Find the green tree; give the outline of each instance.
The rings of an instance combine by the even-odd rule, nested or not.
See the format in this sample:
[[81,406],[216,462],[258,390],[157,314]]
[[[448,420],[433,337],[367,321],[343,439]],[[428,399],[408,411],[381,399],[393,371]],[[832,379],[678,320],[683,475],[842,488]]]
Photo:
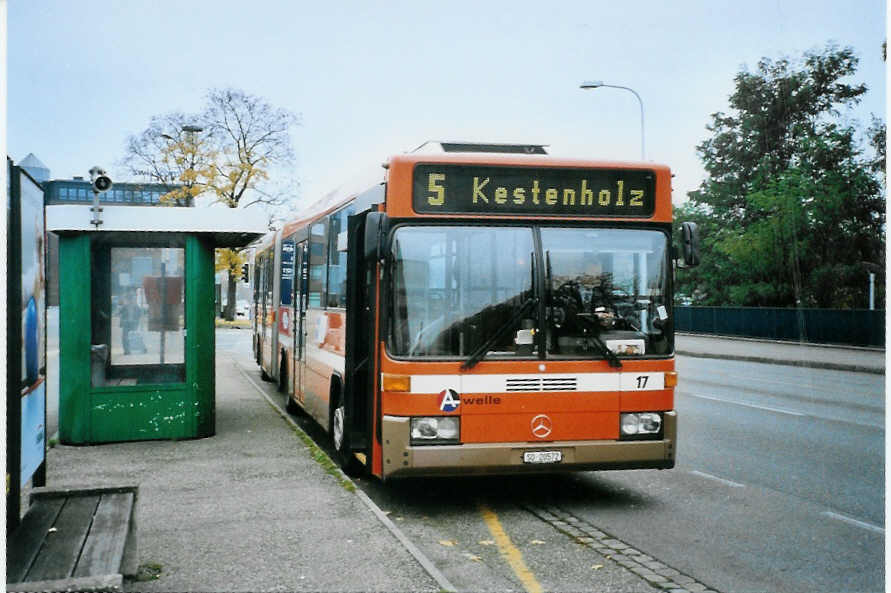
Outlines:
[[875,118],[867,133],[876,155],[871,159],[859,145],[857,127],[847,124],[846,110],[857,103],[867,87],[846,82],[855,74],[858,60],[851,49],[830,45],[820,52],[807,52],[800,61],[762,59],[755,74],[744,70],[735,77],[736,88],[730,99],[731,113],[714,113],[708,129],[713,135],[697,147],[708,175],[697,190],[689,193],[690,201],[676,211],[678,216],[701,223],[703,239],[703,266],[683,276],[678,290],[687,293],[698,291],[702,303],[757,306],[808,306],[842,308],[865,306],[868,272],[884,270],[884,182],[883,173],[885,124]]

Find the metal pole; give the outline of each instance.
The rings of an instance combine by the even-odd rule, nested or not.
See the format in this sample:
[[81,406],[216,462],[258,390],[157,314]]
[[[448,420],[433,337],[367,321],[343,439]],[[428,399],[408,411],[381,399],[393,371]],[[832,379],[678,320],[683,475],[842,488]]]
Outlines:
[[[166,264],[162,259],[161,266],[160,289],[161,296],[160,301],[161,328],[160,329],[160,364],[164,365],[165,361],[166,324],[168,313],[166,299],[167,286],[166,277]],[[166,256],[166,254],[162,254],[162,258]]]
[[869,272],[869,310],[875,310],[875,273]]
[[99,196],[100,192],[94,189],[93,192],[93,197],[91,211],[93,215],[91,222],[97,229],[102,224],[102,220],[101,213],[103,209],[100,207]]
[[641,160],[645,160],[645,146],[644,123],[644,108],[642,100],[638,93],[635,90],[628,87],[604,84],[603,86],[613,88],[628,90],[636,97],[639,103],[640,111],[640,116],[641,124],[640,122],[641,145]]
[[639,94],[633,88],[617,85],[606,84],[600,81],[583,82],[580,88],[589,89],[603,87],[627,90],[634,94],[639,103],[640,113],[641,156],[641,160],[645,160],[644,108],[642,100]]

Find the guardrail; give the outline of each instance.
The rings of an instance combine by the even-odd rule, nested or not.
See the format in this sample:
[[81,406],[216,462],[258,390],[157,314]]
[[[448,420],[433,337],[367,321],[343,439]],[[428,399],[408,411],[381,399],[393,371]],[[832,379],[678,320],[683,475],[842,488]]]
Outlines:
[[782,309],[776,308],[676,306],[675,311],[675,330],[681,332],[699,333],[833,344],[880,347],[885,347],[885,310]]

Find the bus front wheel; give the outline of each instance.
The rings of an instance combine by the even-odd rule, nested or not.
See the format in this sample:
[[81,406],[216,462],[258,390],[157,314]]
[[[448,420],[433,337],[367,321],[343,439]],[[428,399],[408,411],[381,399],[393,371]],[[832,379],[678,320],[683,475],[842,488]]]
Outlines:
[[350,448],[348,435],[346,429],[346,411],[342,394],[338,391],[336,400],[336,404],[331,415],[331,435],[338,462],[345,474],[351,477],[355,477],[362,474],[364,467],[355,456]]

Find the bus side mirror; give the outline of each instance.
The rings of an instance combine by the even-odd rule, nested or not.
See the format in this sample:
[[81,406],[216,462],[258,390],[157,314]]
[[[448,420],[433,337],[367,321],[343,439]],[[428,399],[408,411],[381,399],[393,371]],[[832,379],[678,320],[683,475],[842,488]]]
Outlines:
[[699,243],[699,236],[697,224],[692,222],[684,222],[682,225],[682,254],[684,263],[686,267],[691,267],[698,266],[700,262]]
[[366,215],[364,238],[364,253],[366,261],[375,261],[384,258],[384,240],[389,230],[389,220],[386,214],[379,212],[371,212]]

